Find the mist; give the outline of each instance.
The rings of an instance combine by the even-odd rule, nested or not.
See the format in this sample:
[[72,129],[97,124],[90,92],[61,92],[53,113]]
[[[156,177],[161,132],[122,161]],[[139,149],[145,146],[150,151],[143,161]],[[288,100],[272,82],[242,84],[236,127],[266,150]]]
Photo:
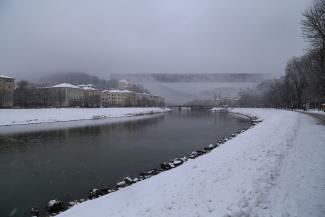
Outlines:
[[52,73],[63,72],[83,72],[105,78],[109,78],[110,73],[272,73],[279,74],[283,73],[286,62],[292,56],[301,54],[304,50],[305,44],[301,36],[300,22],[302,12],[308,7],[310,0],[279,0],[275,1],[263,0],[231,1],[199,0],[167,0],[163,1],[149,0],[134,1],[130,0],[109,1],[99,0],[58,0],[54,1],[38,0],[21,1],[15,0],[2,0],[0,4],[0,72],[22,79],[35,78]]

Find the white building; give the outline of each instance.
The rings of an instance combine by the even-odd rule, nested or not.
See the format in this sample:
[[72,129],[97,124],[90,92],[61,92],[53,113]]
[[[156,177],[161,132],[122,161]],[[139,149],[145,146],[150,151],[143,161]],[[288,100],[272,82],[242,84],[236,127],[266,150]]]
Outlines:
[[61,83],[48,88],[50,91],[49,96],[51,97],[52,95],[56,99],[54,103],[55,105],[53,106],[58,107],[69,107],[82,106],[83,98],[83,91],[80,87],[67,83]]
[[[101,92],[97,89],[92,86],[88,85],[84,86],[82,86],[83,95],[83,106],[86,107],[100,107],[101,105]],[[82,85],[79,85],[77,86],[81,86]]]
[[135,105],[136,95],[136,93],[132,91],[126,90],[106,90],[102,92],[102,104],[104,107],[117,106],[131,106]]

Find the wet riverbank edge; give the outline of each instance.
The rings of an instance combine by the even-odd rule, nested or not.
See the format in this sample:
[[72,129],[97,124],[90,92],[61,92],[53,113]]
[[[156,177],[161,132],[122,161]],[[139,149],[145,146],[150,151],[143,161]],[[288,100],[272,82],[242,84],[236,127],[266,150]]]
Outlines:
[[[122,180],[116,183],[116,185],[107,187],[99,188],[95,188],[91,189],[88,193],[88,198],[84,198],[76,200],[70,201],[62,201],[58,199],[54,199],[49,201],[46,207],[47,213],[40,213],[39,209],[36,207],[31,208],[30,213],[34,217],[38,216],[47,217],[54,216],[71,208],[76,205],[88,200],[92,200],[97,198],[114,192],[131,185],[159,174],[165,171],[173,169],[181,165],[187,161],[208,153],[214,149],[220,146],[230,140],[234,138],[238,135],[252,128],[257,124],[261,122],[262,120],[255,116],[251,116],[249,115],[231,111],[225,111],[229,113],[247,118],[250,122],[250,126],[236,132],[217,141],[216,143],[207,145],[203,149],[199,150],[193,151],[188,155],[183,157],[173,159],[162,163],[158,166],[148,171],[142,172],[136,177],[132,178],[130,177],[126,177]],[[224,111],[212,111],[215,113],[226,112]]]

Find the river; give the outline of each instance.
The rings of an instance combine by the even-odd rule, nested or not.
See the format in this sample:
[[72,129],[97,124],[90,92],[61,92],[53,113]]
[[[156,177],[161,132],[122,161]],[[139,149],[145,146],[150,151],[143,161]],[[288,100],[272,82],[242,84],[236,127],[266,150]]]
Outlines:
[[[163,162],[179,157],[186,156],[190,153],[246,127],[250,125],[249,119],[228,113],[218,113],[198,111],[173,111],[165,114],[140,117],[127,121],[123,120],[113,123],[104,123],[88,126],[83,125],[69,126],[69,128],[54,129],[48,128],[40,129],[41,124],[35,126],[31,132],[24,132],[20,130],[16,132],[6,133],[1,132],[0,139],[0,216],[29,216],[30,207],[37,207],[44,211],[47,202],[52,199],[59,199],[65,201],[69,201],[82,198],[87,198],[87,194],[90,189],[112,186],[126,176],[135,177],[142,171],[147,171],[158,166]],[[60,127],[65,127],[63,122]]]

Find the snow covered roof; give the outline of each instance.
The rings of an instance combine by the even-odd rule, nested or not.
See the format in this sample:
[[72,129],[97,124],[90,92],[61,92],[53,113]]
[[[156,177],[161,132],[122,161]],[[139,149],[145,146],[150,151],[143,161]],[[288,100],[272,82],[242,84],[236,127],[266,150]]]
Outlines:
[[111,93],[135,93],[133,91],[125,90],[114,89],[112,90],[105,90],[101,92],[106,93],[108,92]]
[[111,90],[108,92],[113,93],[134,93],[132,91],[126,90]]
[[82,87],[83,90],[97,90],[97,89],[92,87],[86,86]]
[[0,74],[0,78],[13,79],[15,78],[7,76],[5,76],[7,75]]
[[94,87],[96,85],[90,84],[80,84],[82,85],[79,85],[77,86],[82,88],[85,87]]
[[72,88],[79,89],[79,87],[68,83],[60,83],[62,84],[58,84],[51,87],[60,88]]

